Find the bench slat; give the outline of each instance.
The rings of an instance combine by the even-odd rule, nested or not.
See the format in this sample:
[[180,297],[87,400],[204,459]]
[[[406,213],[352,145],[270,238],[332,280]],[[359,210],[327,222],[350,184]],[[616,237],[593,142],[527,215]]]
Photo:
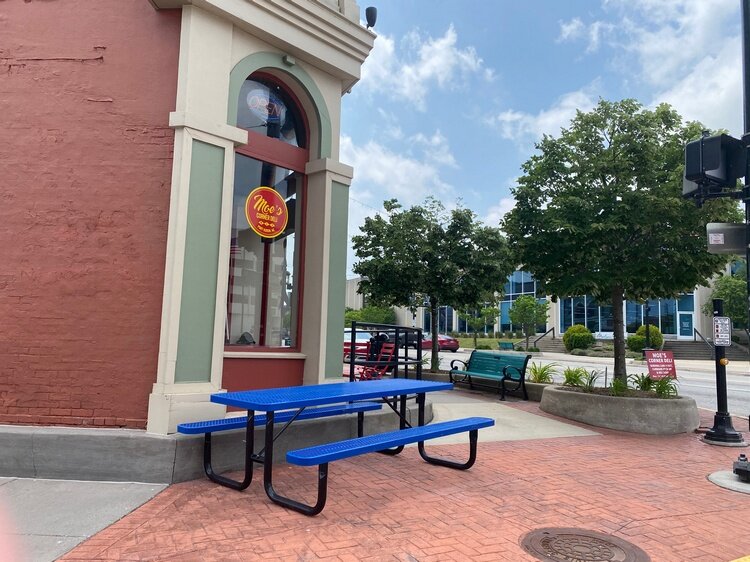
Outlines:
[[[200,434],[247,428],[247,416],[238,416],[229,418],[179,424],[176,431],[185,434]],[[301,420],[377,410],[382,408],[382,404],[373,402],[359,402],[357,403],[311,408],[305,409],[296,419]],[[290,420],[298,410],[282,410],[275,413],[274,421],[283,422]],[[255,415],[255,426],[266,425],[266,414]]]
[[424,426],[415,427],[336,442],[290,451],[286,455],[288,463],[304,466],[316,465],[389,448],[448,435],[492,426],[495,422],[492,418],[480,417],[470,417],[461,419],[435,423]]

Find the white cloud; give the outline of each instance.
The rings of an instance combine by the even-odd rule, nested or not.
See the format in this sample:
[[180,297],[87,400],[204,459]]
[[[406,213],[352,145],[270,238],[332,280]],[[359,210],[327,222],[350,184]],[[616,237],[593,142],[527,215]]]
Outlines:
[[651,107],[666,100],[685,118],[699,120],[712,129],[725,128],[738,133],[741,128],[741,49],[739,39],[740,6],[736,0],[602,0],[607,19],[585,23],[580,17],[560,24],[559,41],[588,40],[586,52],[591,53],[605,46],[612,50],[611,65],[632,85],[645,85],[653,91],[651,100],[643,100]]
[[[345,135],[341,137],[340,152],[341,161],[353,166],[355,170],[355,175],[350,188],[350,198],[348,228],[349,238],[347,261],[349,275],[356,259],[353,253],[350,236],[360,234],[360,228],[365,218],[382,211],[382,204],[384,200],[395,198],[405,207],[423,203],[427,196],[431,195],[445,202],[456,198],[455,188],[440,178],[440,167],[455,165],[455,161],[449,151],[446,138],[438,131],[433,136],[415,135],[420,138],[417,142],[425,147],[424,159],[420,160],[412,156],[398,153],[377,142],[371,141],[361,146],[355,145],[351,138]],[[431,153],[443,154],[441,158],[434,158]]]
[[486,213],[482,220],[486,225],[490,226],[497,227],[504,215],[513,209],[516,203],[512,197],[505,197],[500,199],[498,203],[488,208]]
[[725,42],[725,46],[717,55],[704,57],[695,64],[693,71],[666,89],[657,93],[654,97],[653,103],[666,102],[673,106],[687,120],[698,120],[711,129],[726,129],[736,136],[743,134],[742,101],[742,66],[740,40],[736,38]]
[[352,192],[366,203],[379,207],[383,200],[397,198],[402,204],[409,205],[420,203],[429,195],[434,195],[439,198],[449,197],[454,194],[453,188],[441,179],[438,165],[427,158],[421,160],[394,152],[385,146],[372,140],[361,146],[355,145],[349,136],[341,136],[341,160],[354,167],[356,171],[352,187]]
[[435,86],[444,89],[454,89],[467,75],[476,74],[490,81],[494,79],[494,72],[484,67],[483,62],[473,47],[459,48],[457,33],[451,24],[443,36],[438,38],[424,37],[416,30],[407,34],[402,41],[403,47],[401,56],[397,51],[394,39],[386,35],[381,35],[376,38],[374,48],[362,67],[362,77],[357,89],[361,91],[382,93],[394,99],[408,100],[416,108],[421,111],[426,110],[426,99],[430,89]]
[[489,123],[498,129],[503,138],[520,142],[537,141],[543,134],[558,135],[562,127],[568,126],[571,120],[576,115],[576,110],[587,111],[593,108],[597,102],[598,81],[582,89],[562,95],[551,107],[534,114],[510,110],[504,111],[488,119]]
[[560,28],[560,33],[557,39],[557,42],[571,41],[580,37],[584,34],[585,26],[579,18],[574,18],[568,22],[559,22]]
[[423,147],[426,160],[441,166],[446,166],[454,168],[458,167],[449,146],[447,138],[438,130],[431,136],[426,136],[422,132],[412,136],[410,140],[417,145]]

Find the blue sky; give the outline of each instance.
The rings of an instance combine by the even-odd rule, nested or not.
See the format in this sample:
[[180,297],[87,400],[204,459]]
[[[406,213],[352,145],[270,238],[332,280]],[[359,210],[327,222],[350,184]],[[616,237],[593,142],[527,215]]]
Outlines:
[[[724,128],[737,137],[742,134],[741,33],[740,0],[441,0],[359,0],[363,18],[366,5],[378,7],[375,45],[362,70],[362,79],[342,101],[341,161],[354,166],[355,176],[350,190],[349,235],[357,234],[364,218],[381,211],[384,199],[396,198],[406,206],[422,203],[431,194],[450,208],[460,204],[474,211],[483,222],[494,226],[513,205],[510,189],[543,133],[557,136],[578,110],[590,110],[600,98],[615,100],[631,97],[650,107],[664,101],[673,105],[685,119],[699,120],[711,129]],[[348,277],[355,259],[350,248],[348,259]]]

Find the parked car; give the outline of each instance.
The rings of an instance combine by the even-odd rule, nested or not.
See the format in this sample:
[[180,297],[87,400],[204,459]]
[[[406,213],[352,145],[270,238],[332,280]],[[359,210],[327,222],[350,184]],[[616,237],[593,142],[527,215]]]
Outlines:
[[[358,343],[362,342],[365,343],[369,343],[372,337],[370,333],[366,331],[360,331],[358,329],[355,333],[355,342]],[[351,342],[352,331],[349,327],[344,330],[343,342]]]
[[[447,351],[456,352],[459,348],[459,343],[457,339],[447,335],[439,334],[438,337],[438,345],[439,351]],[[408,347],[412,347],[416,348],[416,332],[407,332],[407,333],[399,336],[401,346],[403,346],[406,340]],[[423,333],[422,348],[424,350],[430,350],[432,347],[432,338],[430,333]]]

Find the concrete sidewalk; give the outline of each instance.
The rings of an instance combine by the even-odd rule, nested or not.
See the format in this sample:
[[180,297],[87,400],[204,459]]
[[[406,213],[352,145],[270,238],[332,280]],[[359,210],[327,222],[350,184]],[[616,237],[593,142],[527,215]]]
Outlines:
[[[698,435],[646,436],[589,428],[557,419],[539,411],[537,403],[519,401],[500,403],[494,395],[458,390],[438,394],[433,401],[436,419],[485,414],[497,419],[495,428],[480,431],[478,462],[466,473],[424,463],[411,447],[396,457],[372,454],[330,464],[328,504],[320,516],[309,518],[269,502],[257,481],[242,493],[217,486],[204,478],[170,486],[148,502],[152,490],[141,490],[143,505],[130,513],[133,505],[123,506],[110,525],[63,556],[61,560],[183,560],[187,561],[292,560],[498,560],[513,561],[536,560],[520,544],[527,532],[552,527],[594,531],[638,546],[655,562],[692,560],[726,562],[750,554],[750,539],[743,524],[750,516],[750,496],[718,487],[707,480],[708,474],[729,469],[741,450],[702,444]],[[289,466],[279,468],[276,483],[279,491],[312,499],[315,492],[315,470]],[[31,491],[24,506],[19,502],[11,507],[15,521],[30,521],[47,494]],[[459,459],[466,458],[465,438],[427,444],[431,451]],[[62,520],[80,518],[81,513],[95,514],[106,507],[95,502],[90,508],[59,505]],[[704,412],[704,423],[710,423],[714,412]],[[82,539],[90,532],[77,530]]]

